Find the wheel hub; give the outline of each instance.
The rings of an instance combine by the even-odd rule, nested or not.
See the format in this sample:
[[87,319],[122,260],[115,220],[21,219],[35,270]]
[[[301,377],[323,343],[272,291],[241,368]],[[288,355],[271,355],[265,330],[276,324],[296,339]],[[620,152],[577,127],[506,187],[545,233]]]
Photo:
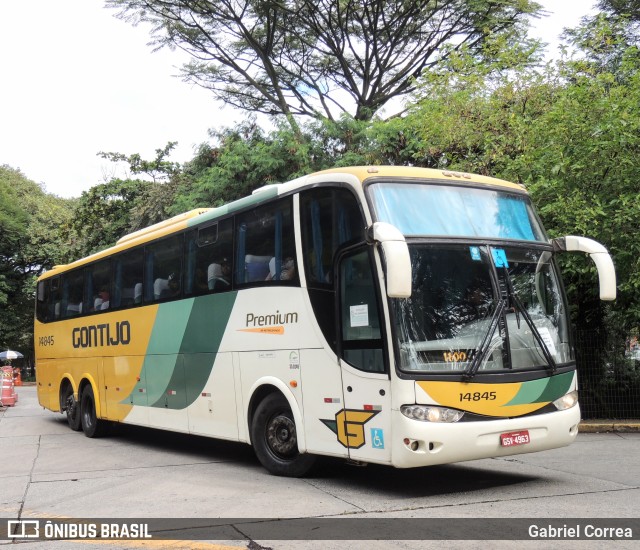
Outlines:
[[297,442],[294,421],[283,415],[278,415],[271,420],[267,428],[267,441],[269,446],[274,453],[282,457],[292,456],[297,450]]

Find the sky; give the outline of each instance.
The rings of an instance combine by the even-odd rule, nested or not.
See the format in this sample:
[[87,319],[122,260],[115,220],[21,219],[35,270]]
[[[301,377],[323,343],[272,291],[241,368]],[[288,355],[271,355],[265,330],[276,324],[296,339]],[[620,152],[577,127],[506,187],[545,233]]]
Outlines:
[[[116,18],[114,10],[105,8],[103,0],[0,0],[0,164],[18,169],[28,178],[42,184],[46,191],[62,197],[78,197],[84,191],[113,177],[127,177],[125,166],[97,157],[98,152],[140,153],[144,159],[150,159],[171,140],[179,143],[169,160],[184,163],[192,158],[196,147],[209,139],[207,130],[233,125],[243,119],[243,113],[216,102],[208,91],[184,82],[177,76],[181,65],[188,60],[184,53],[166,50],[152,52],[148,27],[132,25]],[[538,0],[551,15],[536,23],[534,35],[553,43],[564,27],[575,25],[591,8],[593,0]]]

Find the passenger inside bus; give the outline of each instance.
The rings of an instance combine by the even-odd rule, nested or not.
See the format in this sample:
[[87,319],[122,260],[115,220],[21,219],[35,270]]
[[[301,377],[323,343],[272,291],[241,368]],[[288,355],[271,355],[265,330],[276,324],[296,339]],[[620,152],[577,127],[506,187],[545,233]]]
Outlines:
[[281,268],[279,277],[276,276],[276,259],[274,256],[269,262],[269,273],[266,278],[266,280],[281,280],[285,281],[294,279],[296,274],[295,262],[292,256],[288,256],[283,259],[281,264]]
[[180,283],[178,277],[175,273],[171,273],[169,276],[167,281],[168,287],[164,293],[165,294],[160,297],[164,298],[169,297],[177,297],[180,293]]
[[154,298],[156,300],[163,300],[175,297],[180,294],[180,283],[177,274],[171,273],[167,279],[161,278],[156,279],[153,286]]
[[110,304],[110,295],[109,290],[105,287],[101,287],[99,292],[97,296],[94,301],[94,310],[98,311],[99,310],[105,310],[109,308]]
[[231,265],[227,258],[223,258],[219,263],[213,263],[209,265],[207,274],[208,290],[225,290],[229,288],[231,284]]

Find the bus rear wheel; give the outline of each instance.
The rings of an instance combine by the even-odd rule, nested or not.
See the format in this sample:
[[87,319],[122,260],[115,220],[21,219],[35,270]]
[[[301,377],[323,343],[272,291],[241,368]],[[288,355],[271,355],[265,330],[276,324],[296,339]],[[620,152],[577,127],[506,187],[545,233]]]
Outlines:
[[293,477],[301,477],[308,473],[315,464],[316,457],[312,455],[299,453],[298,449],[296,427],[292,412],[286,399],[280,393],[272,393],[265,397],[258,406],[253,417],[251,429],[251,439],[255,454],[263,466],[273,475]]
[[70,428],[75,431],[80,431],[81,427],[81,420],[79,403],[75,400],[72,386],[68,383],[61,393],[60,404],[61,410],[65,410],[67,422]]
[[85,435],[90,438],[101,437],[105,433],[107,425],[106,421],[97,418],[94,394],[91,384],[87,384],[82,391],[80,403],[80,413],[82,429]]

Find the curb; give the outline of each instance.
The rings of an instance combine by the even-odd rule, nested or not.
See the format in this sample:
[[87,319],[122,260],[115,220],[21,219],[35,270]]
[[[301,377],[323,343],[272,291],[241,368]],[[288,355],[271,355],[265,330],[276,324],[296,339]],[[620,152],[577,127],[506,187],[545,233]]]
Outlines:
[[640,432],[640,421],[625,421],[603,420],[590,420],[581,422],[579,426],[579,432],[584,433],[604,433],[608,432],[627,433],[635,433]]

